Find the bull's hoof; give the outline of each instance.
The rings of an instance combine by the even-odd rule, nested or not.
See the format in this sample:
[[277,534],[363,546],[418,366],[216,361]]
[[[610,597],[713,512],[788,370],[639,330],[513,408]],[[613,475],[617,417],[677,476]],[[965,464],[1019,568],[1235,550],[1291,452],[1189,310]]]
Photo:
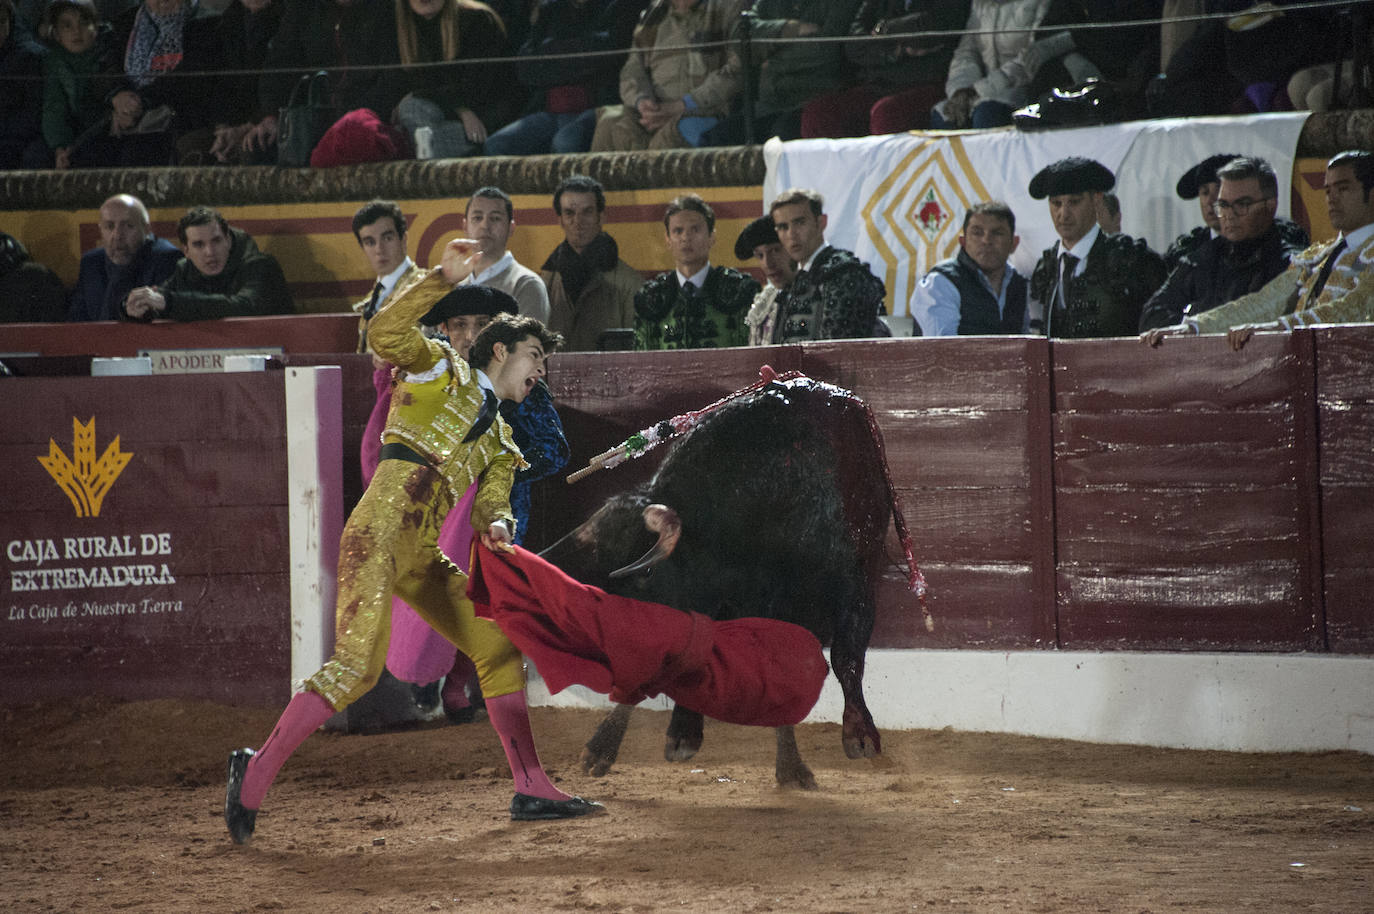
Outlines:
[[580,761],[583,773],[599,777],[608,774],[615,760],[615,755],[608,756],[596,754],[589,745],[581,754]]
[[814,774],[803,762],[794,766],[790,766],[785,769],[780,764],[775,771],[778,786],[782,788],[808,790],[817,790],[818,786]]
[[664,759],[671,762],[687,761],[694,757],[700,749],[702,743],[701,739],[682,738],[674,739],[671,735],[665,740]]
[[851,759],[866,758],[873,758],[880,754],[880,750],[877,744],[871,739],[858,737],[843,739],[843,746],[847,757]]
[[881,752],[881,738],[878,731],[866,709],[860,710],[846,707],[842,720],[842,743],[847,757],[852,759],[877,757]]

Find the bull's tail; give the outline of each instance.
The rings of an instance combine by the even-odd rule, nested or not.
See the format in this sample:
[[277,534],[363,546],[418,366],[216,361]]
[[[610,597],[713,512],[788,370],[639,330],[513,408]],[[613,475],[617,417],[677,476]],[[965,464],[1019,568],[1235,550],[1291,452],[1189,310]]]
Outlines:
[[925,603],[927,584],[913,554],[912,540],[903,513],[900,497],[893,482],[886,457],[883,437],[872,409],[864,400],[855,397],[862,405],[865,417],[881,467],[884,481],[889,496],[894,524],[908,569],[908,588],[919,597],[928,628],[932,627],[932,622]]

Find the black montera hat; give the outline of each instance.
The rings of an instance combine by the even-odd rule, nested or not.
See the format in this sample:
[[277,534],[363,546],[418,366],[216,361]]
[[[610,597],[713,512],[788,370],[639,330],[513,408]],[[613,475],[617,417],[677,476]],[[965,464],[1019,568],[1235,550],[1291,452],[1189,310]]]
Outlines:
[[1184,173],[1177,183],[1176,192],[1179,197],[1186,200],[1195,199],[1199,196],[1201,185],[1219,181],[1217,172],[1227,164],[1236,159],[1241,158],[1239,154],[1222,153],[1211,156],[1194,166]]
[[515,299],[503,291],[482,285],[466,284],[456,287],[442,298],[419,320],[424,326],[436,326],[449,318],[467,315],[485,315],[493,317],[501,312],[519,314],[518,304]]
[[754,250],[761,245],[779,242],[772,216],[764,215],[753,220],[740,234],[735,244],[734,250],[737,260],[748,260],[754,256]]
[[1089,192],[1107,192],[1115,185],[1114,174],[1097,160],[1081,157],[1069,157],[1057,161],[1044,168],[1033,177],[1028,187],[1031,197],[1038,200],[1051,196]]

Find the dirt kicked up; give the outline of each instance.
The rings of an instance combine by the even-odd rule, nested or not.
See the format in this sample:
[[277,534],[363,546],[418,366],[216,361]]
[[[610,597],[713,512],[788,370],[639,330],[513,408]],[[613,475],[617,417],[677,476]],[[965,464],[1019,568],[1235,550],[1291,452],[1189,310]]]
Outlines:
[[511,786],[494,733],[485,723],[374,736],[314,735],[290,761],[267,799],[252,845],[233,847],[222,822],[225,759],[230,748],[261,743],[276,712],[200,703],[160,701],[130,704],[76,702],[0,711],[0,908],[8,912],[427,912],[959,912],[1374,911],[1374,757],[1353,753],[1258,755],[1145,749],[943,731],[885,731],[883,756],[873,761],[844,759],[837,725],[799,726],[797,739],[821,786],[816,792],[783,791],[774,786],[772,732],[707,722],[705,746],[693,762],[669,764],[660,759],[665,713],[636,714],[616,768],[601,780],[582,775],[576,759],[600,712],[534,709],[541,754],[563,788],[606,803],[607,816],[546,824],[509,821]]

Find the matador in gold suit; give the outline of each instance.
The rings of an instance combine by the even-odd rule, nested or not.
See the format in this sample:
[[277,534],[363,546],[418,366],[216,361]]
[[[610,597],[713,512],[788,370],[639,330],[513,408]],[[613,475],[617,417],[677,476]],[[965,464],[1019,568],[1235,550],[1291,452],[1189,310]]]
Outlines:
[[340,545],[335,652],[292,699],[261,750],[241,749],[230,755],[225,819],[235,843],[245,843],[253,834],[257,810],[283,762],[323,721],[367,692],[379,678],[388,650],[392,596],[397,595],[474,661],[490,718],[510,762],[516,789],[510,813],[517,820],[566,818],[601,811],[600,806],[559,791],[543,771],[535,751],[525,704],[523,658],[494,622],[477,618],[466,594],[468,579],[438,548],[438,535],[448,510],[475,481],[478,489],[470,520],[489,549],[509,542],[515,528],[508,495],[515,471],[525,464],[497,407],[500,398],[520,400],[544,373],[544,358],[561,340],[536,320],[502,315],[485,328],[472,349],[472,367],[445,342],[426,338],[416,323],[438,301],[448,296],[510,296],[486,286],[452,287],[453,277],[462,278],[466,262],[446,252],[443,268],[420,273],[373,317],[368,336],[375,353],[399,369],[377,472],[345,525]]

